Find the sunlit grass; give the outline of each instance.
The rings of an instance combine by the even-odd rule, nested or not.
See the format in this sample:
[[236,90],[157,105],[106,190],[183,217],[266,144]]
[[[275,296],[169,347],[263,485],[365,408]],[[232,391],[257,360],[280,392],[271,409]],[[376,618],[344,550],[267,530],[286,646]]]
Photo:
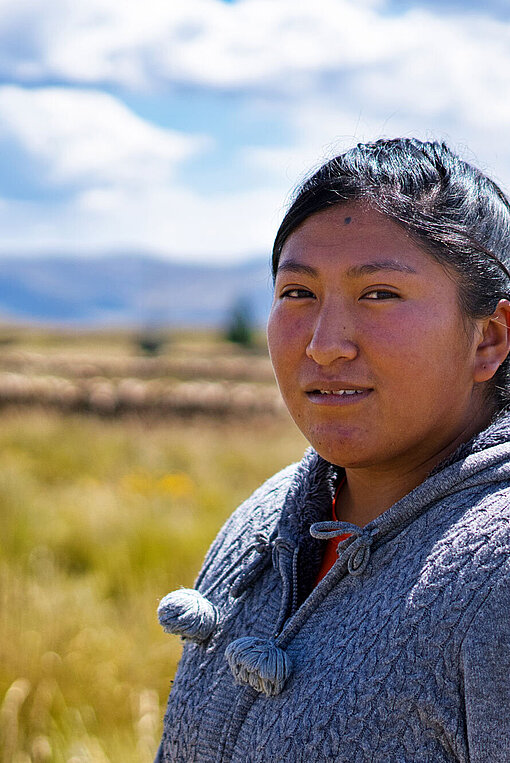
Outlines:
[[77,416],[62,418],[45,412],[9,413],[0,418],[0,591],[2,610],[0,626],[0,760],[18,763],[45,761],[80,763],[84,761],[141,762],[151,760],[157,748],[168,690],[181,648],[180,641],[161,632],[155,612],[159,599],[175,586],[192,584],[208,544],[229,512],[272,472],[300,456],[306,444],[286,419],[266,423],[201,421],[148,424],[135,420],[110,421]]

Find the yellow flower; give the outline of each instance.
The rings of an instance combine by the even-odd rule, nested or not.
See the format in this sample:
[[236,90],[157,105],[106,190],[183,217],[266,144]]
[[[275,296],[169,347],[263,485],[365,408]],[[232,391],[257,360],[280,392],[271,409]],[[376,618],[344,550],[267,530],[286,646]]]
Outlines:
[[188,497],[194,492],[194,484],[190,477],[186,473],[180,472],[166,474],[158,480],[157,485],[160,492],[169,494],[173,497],[178,498],[183,498]]

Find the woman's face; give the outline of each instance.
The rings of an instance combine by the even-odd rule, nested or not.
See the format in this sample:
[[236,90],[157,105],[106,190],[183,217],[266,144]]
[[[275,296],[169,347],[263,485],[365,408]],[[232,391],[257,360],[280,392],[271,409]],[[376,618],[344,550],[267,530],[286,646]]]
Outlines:
[[268,329],[269,349],[278,384],[291,416],[310,443],[326,460],[341,466],[411,469],[429,462],[472,426],[473,412],[480,409],[481,396],[473,381],[476,349],[481,337],[477,327],[468,327],[460,312],[456,281],[445,269],[408,237],[404,230],[384,216],[355,204],[342,204],[309,217],[286,241],[280,259]]

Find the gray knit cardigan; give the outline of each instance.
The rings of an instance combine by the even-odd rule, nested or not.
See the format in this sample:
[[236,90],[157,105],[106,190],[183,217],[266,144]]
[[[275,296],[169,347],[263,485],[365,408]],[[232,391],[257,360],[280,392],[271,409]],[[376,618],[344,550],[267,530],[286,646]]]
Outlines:
[[[185,648],[170,696],[157,761],[192,763],[315,763],[437,763],[457,761],[476,763],[510,763],[510,416],[503,416],[432,473],[421,485],[364,528],[329,521],[334,485],[339,476],[333,467],[309,449],[300,464],[289,467],[266,482],[229,519],[211,547],[194,591],[185,589],[165,597],[159,609],[163,626],[185,638]],[[313,586],[326,539],[347,531],[354,533],[340,544],[337,562],[320,583]]]

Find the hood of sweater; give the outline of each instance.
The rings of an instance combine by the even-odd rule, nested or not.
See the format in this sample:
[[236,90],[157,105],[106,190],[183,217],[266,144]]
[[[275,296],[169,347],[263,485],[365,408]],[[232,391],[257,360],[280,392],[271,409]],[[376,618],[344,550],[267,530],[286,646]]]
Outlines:
[[[510,480],[510,415],[501,413],[487,429],[459,448],[449,459],[438,466],[426,480],[363,528],[345,522],[329,520],[335,483],[341,471],[320,457],[313,449],[309,449],[298,466],[284,502],[272,543],[272,561],[282,580],[280,610],[271,639],[244,637],[230,643],[225,653],[235,680],[268,695],[279,694],[292,670],[286,651],[287,644],[309,608],[314,606],[319,592],[313,590],[323,548],[320,541],[348,533],[350,537],[338,543],[336,574],[363,575],[373,551],[393,538],[431,507],[446,497],[466,489]],[[325,580],[322,590],[332,583]]]
[[[331,521],[331,504],[336,483],[342,471],[322,458],[310,447],[291,475],[281,510],[276,519],[274,514],[267,538],[248,539],[241,529],[242,550],[212,586],[203,591],[180,591],[165,597],[160,606],[162,623],[166,630],[202,642],[219,626],[221,630],[222,612],[206,598],[221,584],[227,585],[232,596],[239,599],[271,563],[281,577],[281,605],[271,638],[261,639],[247,636],[230,643],[225,654],[235,679],[269,695],[279,693],[292,669],[285,652],[285,645],[293,630],[297,612],[315,587],[315,579],[322,557],[325,539],[348,533],[350,537],[338,544],[337,570],[354,576],[363,574],[373,551],[396,536],[431,507],[446,497],[476,486],[486,486],[510,481],[510,413],[503,412],[486,428],[435,468],[426,480],[363,528],[342,521]],[[180,601],[186,593],[186,602]]]
[[320,542],[309,543],[310,529],[318,523],[331,527],[330,537],[354,530],[368,534],[377,528],[377,544],[393,537],[434,503],[444,497],[477,485],[487,485],[510,480],[510,411],[502,411],[487,428],[465,443],[446,459],[435,467],[423,482],[363,528],[344,522],[329,522],[332,500],[336,483],[343,470],[325,461],[312,448],[308,449],[296,470],[284,504],[278,525],[278,536],[299,542],[308,558],[316,562],[319,549],[319,559],[323,547]]

